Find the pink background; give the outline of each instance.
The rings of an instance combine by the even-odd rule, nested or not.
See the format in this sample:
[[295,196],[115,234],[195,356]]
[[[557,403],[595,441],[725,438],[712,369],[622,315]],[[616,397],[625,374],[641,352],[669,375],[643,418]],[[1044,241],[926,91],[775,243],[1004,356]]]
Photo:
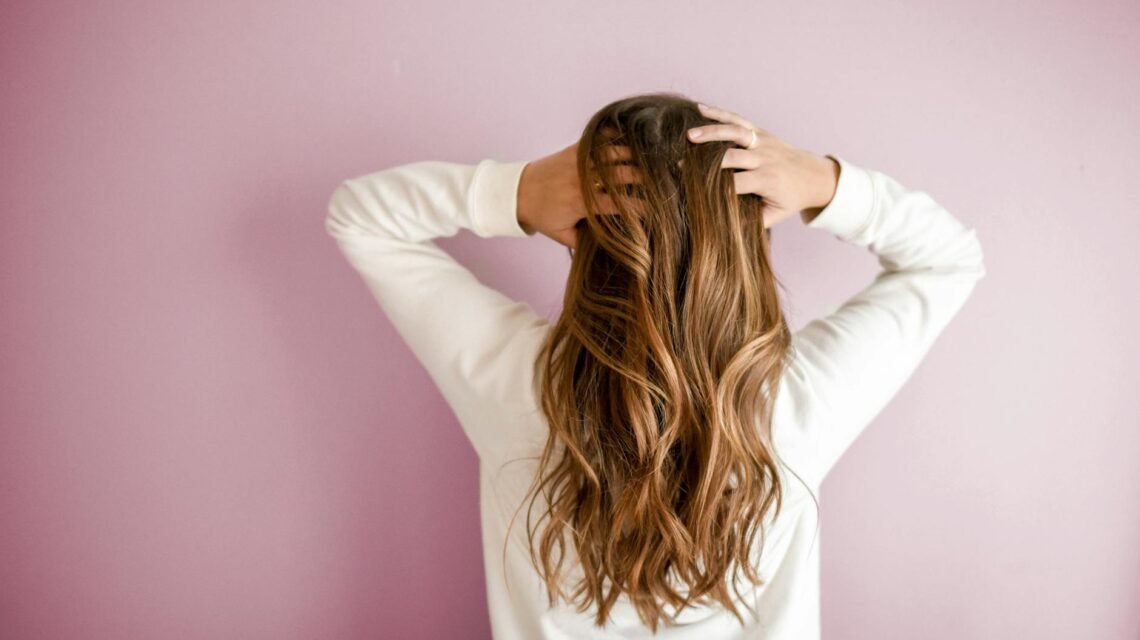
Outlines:
[[[410,160],[534,159],[572,142],[593,110],[614,99],[642,91],[673,90],[738,111],[799,147],[838,154],[929,192],[980,234],[989,274],[898,397],[848,453],[825,484],[822,576],[825,638],[1130,639],[1140,637],[1140,426],[1137,376],[1140,209],[1137,204],[1140,5],[1135,2],[609,2],[5,2],[0,9],[2,249],[0,259],[0,636],[6,639],[116,639],[487,638],[475,457],[444,401],[323,230],[326,199],[340,180]],[[798,327],[867,283],[878,266],[869,255],[791,223],[778,231],[778,267],[790,290],[788,312]],[[546,238],[480,240],[466,233],[440,242],[490,284],[555,315],[568,265],[564,249]]]

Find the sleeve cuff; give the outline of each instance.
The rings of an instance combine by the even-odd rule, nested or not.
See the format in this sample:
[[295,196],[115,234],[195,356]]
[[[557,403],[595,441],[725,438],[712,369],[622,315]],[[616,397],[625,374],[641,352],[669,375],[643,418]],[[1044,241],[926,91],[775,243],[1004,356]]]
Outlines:
[[522,172],[528,161],[501,162],[491,159],[483,159],[476,167],[470,192],[471,230],[477,235],[483,237],[505,236],[526,237],[533,235],[536,231],[528,233],[521,227],[517,217],[517,194]]
[[870,174],[866,170],[839,157],[829,154],[825,156],[835,160],[841,165],[835,194],[829,204],[806,225],[810,228],[825,230],[844,240],[852,240],[869,224],[874,205],[874,189]]

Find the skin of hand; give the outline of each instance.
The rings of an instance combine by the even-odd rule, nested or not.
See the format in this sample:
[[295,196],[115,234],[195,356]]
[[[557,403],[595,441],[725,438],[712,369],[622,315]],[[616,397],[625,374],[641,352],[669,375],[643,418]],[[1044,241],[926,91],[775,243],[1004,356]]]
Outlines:
[[[586,204],[580,190],[580,178],[577,166],[577,142],[539,160],[528,162],[523,168],[517,194],[517,216],[521,227],[529,233],[535,230],[572,249],[576,248],[578,235],[577,223],[587,216]],[[631,158],[628,147],[614,145],[603,152],[603,160],[617,164],[614,174],[619,184],[633,184],[640,181],[641,173],[634,167],[620,163]],[[612,200],[603,190],[598,189],[597,198],[606,211],[617,210]]]
[[[810,222],[833,198],[841,169],[835,160],[797,148],[784,142],[735,113],[701,104],[699,108],[704,115],[721,123],[697,127],[689,131],[689,139],[696,143],[718,140],[730,140],[745,148],[752,140],[752,130],[756,130],[757,138],[753,148],[728,149],[720,166],[725,169],[734,169],[734,185],[738,194],[755,194],[762,197],[761,209],[765,226],[770,227],[798,212],[805,223]],[[536,231],[572,249],[576,248],[578,235],[577,223],[587,216],[586,205],[581,195],[576,142],[559,151],[526,164],[521,173],[517,196],[517,217],[521,227],[528,233]],[[603,160],[617,165],[614,172],[619,184],[636,184],[643,178],[637,168],[620,163],[631,158],[628,147],[618,145],[604,149]],[[612,200],[600,188],[596,196],[606,210],[616,210]]]
[[[808,223],[830,203],[837,188],[840,166],[834,159],[797,148],[779,139],[734,112],[699,103],[702,114],[721,123],[696,127],[688,131],[689,140],[699,143],[715,140],[730,140],[745,148],[731,148],[725,153],[721,168],[740,169],[733,174],[737,195],[754,194],[762,197],[761,209],[765,227],[770,227],[798,212],[803,222]],[[756,141],[751,149],[746,147],[752,142],[752,130],[756,130]]]

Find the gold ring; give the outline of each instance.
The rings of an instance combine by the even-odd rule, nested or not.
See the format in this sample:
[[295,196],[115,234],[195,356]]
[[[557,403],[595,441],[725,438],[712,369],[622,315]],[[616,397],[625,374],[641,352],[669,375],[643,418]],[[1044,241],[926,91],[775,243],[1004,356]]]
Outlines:
[[747,148],[752,149],[755,145],[757,141],[757,133],[755,129],[751,129],[752,135],[752,139]]

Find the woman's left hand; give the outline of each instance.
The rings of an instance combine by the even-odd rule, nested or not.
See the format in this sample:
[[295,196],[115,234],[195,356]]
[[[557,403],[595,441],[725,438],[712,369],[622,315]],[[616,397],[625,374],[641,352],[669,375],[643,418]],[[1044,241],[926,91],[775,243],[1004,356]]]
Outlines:
[[827,206],[836,191],[840,169],[839,162],[827,156],[816,154],[789,144],[736,113],[724,109],[700,105],[702,114],[721,123],[695,127],[689,131],[689,140],[700,143],[716,140],[735,142],[744,149],[730,148],[724,153],[721,169],[740,169],[732,174],[737,195],[754,194],[762,197],[761,211],[765,227],[770,227],[797,213],[806,224]]
[[[578,222],[586,217],[587,209],[581,190],[581,182],[577,166],[578,142],[566,148],[524,165],[517,196],[518,208],[517,215],[521,227],[528,232],[535,230],[572,249],[578,246]],[[630,159],[629,148],[622,146],[609,146],[602,151],[604,161],[617,163]],[[614,176],[623,184],[637,184],[640,172],[628,164],[615,167]],[[599,186],[595,196],[606,211],[615,211],[614,202]]]

